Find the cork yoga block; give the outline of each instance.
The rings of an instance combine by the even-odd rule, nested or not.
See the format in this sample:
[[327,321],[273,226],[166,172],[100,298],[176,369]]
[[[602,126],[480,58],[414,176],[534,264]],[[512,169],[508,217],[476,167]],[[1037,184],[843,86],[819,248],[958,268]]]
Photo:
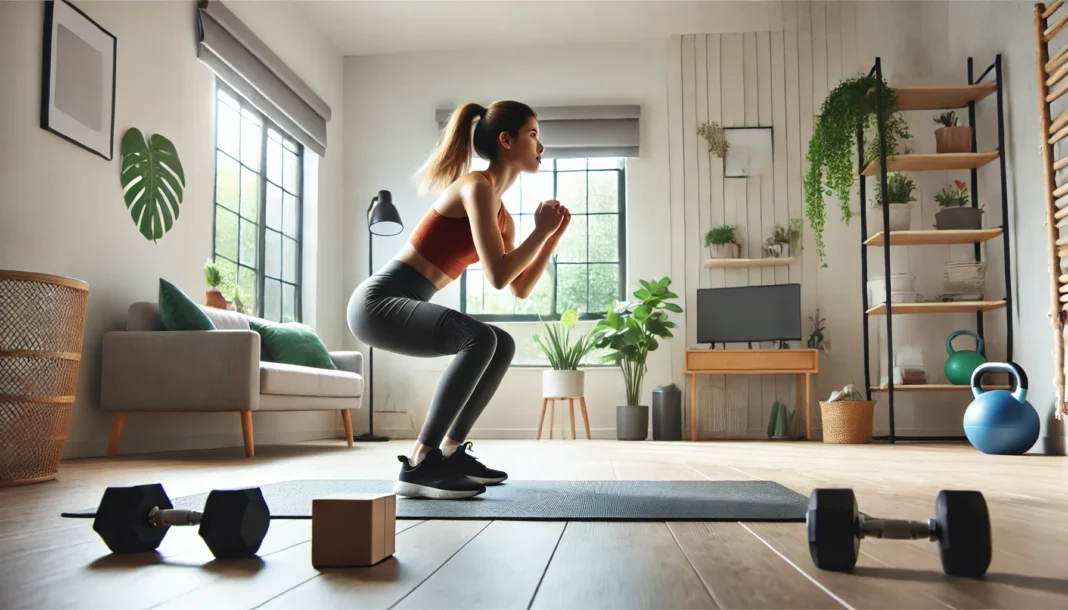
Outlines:
[[312,500],[312,565],[317,568],[372,566],[393,555],[395,551],[396,511],[396,498],[395,494],[352,493],[332,495]]

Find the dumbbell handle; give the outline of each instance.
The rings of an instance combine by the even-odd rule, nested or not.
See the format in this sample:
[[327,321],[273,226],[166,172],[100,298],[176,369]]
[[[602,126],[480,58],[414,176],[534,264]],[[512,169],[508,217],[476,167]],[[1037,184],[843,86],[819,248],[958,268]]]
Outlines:
[[182,525],[196,525],[200,523],[203,516],[203,512],[183,509],[161,509],[157,507],[153,507],[149,512],[148,517],[149,523],[154,527]]
[[925,522],[921,521],[877,518],[861,515],[859,521],[859,530],[862,537],[870,537],[890,539],[922,539],[937,540],[936,522],[933,518]]

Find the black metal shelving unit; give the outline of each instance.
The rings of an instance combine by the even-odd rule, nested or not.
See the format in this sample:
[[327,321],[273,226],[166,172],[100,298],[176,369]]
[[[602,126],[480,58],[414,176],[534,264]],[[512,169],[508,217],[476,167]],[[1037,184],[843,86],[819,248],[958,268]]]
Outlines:
[[[868,236],[866,206],[866,173],[872,173],[875,162],[864,164],[865,145],[862,124],[857,127],[859,190],[861,205],[861,245],[863,308],[863,336],[866,396],[871,401],[873,392],[886,392],[889,406],[889,435],[875,435],[872,440],[905,441],[929,441],[966,440],[966,436],[903,436],[895,434],[895,411],[893,317],[895,308],[906,314],[934,315],[948,309],[954,312],[975,310],[977,335],[984,339],[984,312],[1004,309],[1006,313],[1006,360],[1013,361],[1012,300],[1009,223],[1004,130],[1002,57],[1000,53],[978,78],[974,78],[973,57],[967,60],[968,86],[899,88],[899,111],[923,110],[927,111],[967,109],[972,132],[971,155],[900,155],[891,160],[898,169],[889,165],[882,119],[877,121],[879,143],[878,176],[881,184],[883,227],[882,236],[885,300],[885,312],[868,306],[868,248],[873,247],[873,237]],[[970,169],[970,196],[972,208],[979,206],[978,169],[992,161],[991,154],[995,153],[1000,169],[1002,219],[999,234],[991,238],[988,232],[977,232],[973,241],[938,241],[937,235],[927,241],[916,237],[931,231],[889,231],[889,206],[886,201],[888,171],[912,171]],[[941,303],[895,306],[891,301],[891,273],[890,248],[919,245],[974,243],[974,261],[982,261],[980,243],[997,237],[1001,237],[1004,256],[1004,299],[967,304]],[[886,316],[887,386],[873,387],[871,381],[869,322],[870,316]],[[976,103],[992,95],[995,99],[997,115],[997,149],[984,154],[978,152],[975,119]],[[883,80],[881,58],[877,57],[868,77],[874,76],[877,114],[881,119],[887,109],[883,108],[882,93]],[[957,389],[934,385],[931,389],[952,390]],[[901,99],[904,93],[910,94],[908,104]],[[920,386],[909,386],[911,390],[918,390]],[[969,386],[958,386],[963,392]],[[893,244],[895,238],[904,243]],[[993,80],[984,82],[992,74]]]

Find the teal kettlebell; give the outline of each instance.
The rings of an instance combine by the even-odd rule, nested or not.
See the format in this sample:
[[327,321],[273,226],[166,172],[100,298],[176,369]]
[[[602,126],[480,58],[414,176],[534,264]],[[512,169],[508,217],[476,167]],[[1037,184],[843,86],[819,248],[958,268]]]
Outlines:
[[[986,362],[984,351],[984,341],[975,333],[964,329],[951,334],[946,341],[946,346],[948,357],[944,366],[944,370],[947,380],[954,385],[970,385],[973,371],[978,367]],[[969,335],[977,341],[977,348],[973,351],[954,351],[952,341],[960,335]]]

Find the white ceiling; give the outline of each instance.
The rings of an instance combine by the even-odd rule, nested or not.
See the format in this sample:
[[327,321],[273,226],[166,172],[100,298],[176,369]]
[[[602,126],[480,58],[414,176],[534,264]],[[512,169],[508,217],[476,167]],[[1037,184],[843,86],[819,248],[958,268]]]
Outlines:
[[456,49],[636,40],[665,37],[674,34],[765,30],[780,17],[781,5],[778,1],[750,0],[363,0],[293,0],[322,32],[346,55],[363,55]]

